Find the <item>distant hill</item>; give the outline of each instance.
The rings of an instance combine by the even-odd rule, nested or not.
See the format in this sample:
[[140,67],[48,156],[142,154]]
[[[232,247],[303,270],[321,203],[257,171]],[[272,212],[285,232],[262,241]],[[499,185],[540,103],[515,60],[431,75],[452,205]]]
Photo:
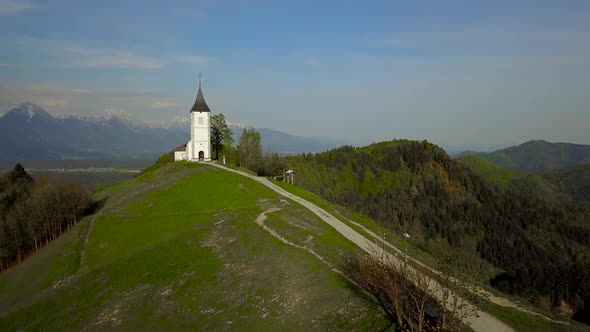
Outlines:
[[[0,116],[0,160],[30,160],[91,158],[89,159],[128,158],[154,158],[188,141],[190,123],[187,118],[175,119],[168,123],[149,123],[134,121],[117,116],[89,116],[71,115],[55,117],[37,105],[27,102]],[[284,155],[308,152],[318,152],[343,144],[330,139],[301,137],[270,129],[260,129],[264,151],[280,153]],[[243,127],[231,127],[234,133],[234,139],[237,145]]]
[[[304,207],[280,196],[256,181],[205,165],[185,163],[176,163],[146,173],[136,178],[98,192],[94,198],[107,201],[98,214],[83,220],[63,235],[22,262],[0,274],[0,331],[138,330],[181,331],[197,329],[207,331],[250,330],[354,331],[359,330],[382,331],[391,324],[367,295],[357,290],[336,271],[343,255],[352,255],[358,248]],[[15,249],[2,242],[2,254]]]
[[[275,152],[284,155],[292,155],[301,153],[316,152],[322,152],[345,144],[346,142],[330,138],[322,137],[304,137],[290,134],[277,130],[266,128],[257,129],[261,135],[261,146],[264,152]],[[234,135],[234,138],[237,144],[244,128],[230,126]]]
[[577,165],[590,162],[590,145],[585,145],[566,143],[552,143],[541,140],[533,140],[517,146],[507,148],[488,153],[469,151],[463,152],[456,157],[475,155],[483,158],[502,168],[535,172],[539,172],[558,169]]

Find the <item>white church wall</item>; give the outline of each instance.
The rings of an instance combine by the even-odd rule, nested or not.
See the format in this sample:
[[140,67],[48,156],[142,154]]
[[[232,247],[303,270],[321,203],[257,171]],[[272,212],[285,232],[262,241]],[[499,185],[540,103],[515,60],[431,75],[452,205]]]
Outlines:
[[199,160],[199,152],[203,151],[205,161],[211,161],[210,130],[210,116],[209,112],[204,112],[200,113],[194,112],[191,115],[191,131],[193,147],[192,154],[189,154],[191,160]]

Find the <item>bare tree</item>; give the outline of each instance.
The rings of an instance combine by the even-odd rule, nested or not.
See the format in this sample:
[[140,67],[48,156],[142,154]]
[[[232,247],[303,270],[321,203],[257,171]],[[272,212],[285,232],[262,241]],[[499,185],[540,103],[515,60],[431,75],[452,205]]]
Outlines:
[[369,255],[357,256],[349,260],[345,265],[344,270],[347,276],[362,289],[375,297],[384,311],[401,331],[460,331],[467,327],[462,321],[469,316],[475,315],[477,311],[476,307],[463,298],[473,299],[463,294],[464,288],[470,284],[443,273],[434,275],[410,266],[406,260],[395,258],[382,247],[380,250]]

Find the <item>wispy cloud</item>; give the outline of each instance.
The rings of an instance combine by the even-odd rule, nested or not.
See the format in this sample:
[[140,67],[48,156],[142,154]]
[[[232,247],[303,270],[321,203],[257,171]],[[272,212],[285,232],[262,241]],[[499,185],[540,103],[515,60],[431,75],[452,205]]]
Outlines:
[[57,84],[19,84],[9,80],[7,81],[0,81],[0,113],[8,110],[26,101],[30,101],[39,104],[54,114],[64,114],[79,111],[79,104],[83,99],[94,96],[95,91],[83,86],[68,86]]
[[173,102],[161,101],[155,101],[150,104],[150,107],[155,109],[159,109],[172,108],[177,106],[177,103]]
[[0,41],[4,41],[9,42],[13,41],[18,45],[33,49],[33,52],[46,55],[44,65],[49,67],[68,68],[105,68],[128,69],[148,69],[153,70],[163,68],[166,62],[161,59],[149,55],[141,54],[131,50],[125,49],[92,47],[82,44],[69,41],[33,37],[29,35],[10,34],[0,35]]
[[205,66],[213,59],[211,58],[206,56],[198,55],[178,55],[173,58],[178,62],[184,63],[192,65],[198,65]]
[[164,67],[163,62],[158,59],[151,57],[133,53],[125,50],[103,49],[76,47],[68,47],[54,50],[54,51],[61,52],[68,58],[68,63],[59,66],[65,67],[78,68],[125,68],[148,69],[160,69]]
[[71,99],[66,97],[46,97],[48,98],[44,98],[40,99],[39,104],[43,107],[52,110],[60,110],[69,108],[69,105],[71,101]]
[[44,7],[32,3],[28,1],[10,0],[0,0],[0,15],[5,14],[14,14],[32,10],[40,9]]
[[62,94],[73,95],[88,94],[94,92],[90,89],[85,87],[67,86],[63,86],[55,84],[31,84],[33,85],[28,85],[20,87],[21,90],[26,91],[30,93],[51,94]]

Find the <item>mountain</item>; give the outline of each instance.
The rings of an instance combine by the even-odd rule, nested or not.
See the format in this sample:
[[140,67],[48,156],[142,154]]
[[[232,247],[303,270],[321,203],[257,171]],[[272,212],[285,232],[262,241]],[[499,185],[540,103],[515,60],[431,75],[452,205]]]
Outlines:
[[476,155],[485,159],[502,168],[535,172],[539,172],[567,167],[590,162],[590,146],[577,144],[565,143],[552,143],[541,140],[533,140],[517,146],[507,148],[488,153],[469,151],[461,153],[456,157],[461,157],[467,155]]
[[[97,330],[180,331],[191,330],[218,331],[237,330],[302,330],[306,331],[353,330],[383,331],[392,324],[370,298],[343,278],[338,270],[342,256],[350,256],[359,248],[304,207],[281,196],[254,180],[206,165],[175,162],[96,193],[94,198],[105,204],[96,215],[84,219],[61,236],[17,265],[0,273],[0,331],[32,330],[57,331]],[[17,249],[1,242],[3,248]]]
[[587,193],[587,186],[577,186],[576,178],[585,173],[583,168],[547,176],[518,171],[504,170],[481,158],[468,156],[463,160],[450,158],[441,148],[425,141],[395,140],[358,148],[344,147],[313,155],[286,157],[290,168],[296,171],[296,184],[336,204],[347,207],[374,220],[381,226],[398,234],[409,233],[413,244],[437,260],[461,259],[461,273],[470,274],[477,273],[476,278],[504,292],[521,296],[548,309],[566,303],[572,310],[574,318],[587,322],[590,315],[590,249],[590,209],[573,198],[571,193],[562,189],[552,178],[560,179],[575,193]]
[[[166,122],[152,123],[133,121],[116,115],[102,116],[92,116],[70,115],[54,117],[39,106],[26,102],[3,115],[0,119],[0,160],[25,160],[93,158],[116,158],[121,157],[144,158],[153,158],[188,141],[190,121],[188,117],[177,117]],[[260,129],[264,151],[291,154],[322,151],[342,144],[332,139],[300,137],[270,129]],[[232,127],[236,145],[245,125],[238,124]]]
[[10,160],[23,159],[102,158],[111,158],[120,156],[131,157],[152,157],[158,155],[163,151],[169,150],[186,140],[186,134],[161,128],[153,128],[145,126],[135,126],[131,121],[115,116],[94,117],[72,116],[54,117],[43,109],[29,102],[27,102],[4,114],[0,119],[0,159]]

